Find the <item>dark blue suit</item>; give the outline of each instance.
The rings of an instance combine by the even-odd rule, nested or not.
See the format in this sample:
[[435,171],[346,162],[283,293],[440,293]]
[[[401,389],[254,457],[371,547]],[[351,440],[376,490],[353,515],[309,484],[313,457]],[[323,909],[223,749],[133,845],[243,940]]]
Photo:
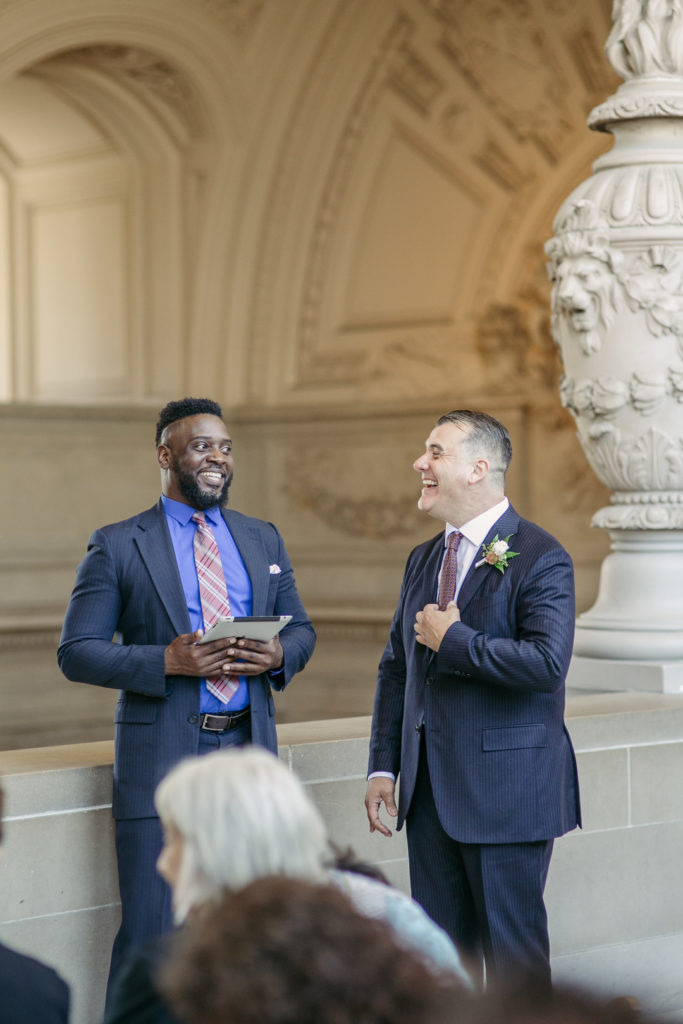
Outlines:
[[0,944],[0,1023],[5,1024],[68,1024],[70,995],[68,986],[52,968],[32,958]]
[[[484,543],[511,535],[509,545],[520,554],[510,561],[503,575],[491,565],[471,566],[457,598],[462,621],[450,626],[437,654],[415,640],[415,614],[435,599],[437,578],[444,551],[443,533],[415,548],[408,559],[398,605],[380,667],[373,719],[369,771],[390,771],[400,776],[398,827],[407,819],[413,893],[461,946],[485,949],[488,970],[519,965],[543,971],[535,960],[547,961],[547,931],[541,897],[553,839],[581,823],[575,756],[564,723],[565,679],[572,651],[575,612],[572,562],[558,541],[508,507],[490,531]],[[498,912],[489,891],[501,887],[506,905]],[[467,899],[447,889],[467,886]],[[447,866],[452,850],[459,867]],[[530,913],[537,919],[525,926]],[[509,866],[514,878],[505,878]]]
[[[195,677],[165,677],[164,650],[176,636],[192,630],[175,555],[161,502],[154,507],[125,521],[95,530],[78,573],[66,615],[58,653],[60,668],[69,679],[121,690],[115,713],[115,747],[113,813],[118,822],[156,817],[153,798],[156,785],[180,758],[199,753],[200,680]],[[277,753],[277,742],[271,685],[282,688],[306,665],[315,645],[315,634],[296,589],[292,568],[282,538],[274,525],[226,509],[222,512],[250,577],[253,616],[288,614],[293,618],[280,635],[285,660],[283,674],[249,678],[251,741]],[[141,877],[135,890],[122,899],[124,919],[131,941],[138,941],[165,928],[168,910],[156,907],[152,889],[162,884],[153,877]],[[155,821],[153,837],[143,843],[147,864],[153,863],[160,845],[159,829]],[[117,840],[120,882],[131,866],[120,861],[130,859]],[[111,642],[116,632],[121,643]]]

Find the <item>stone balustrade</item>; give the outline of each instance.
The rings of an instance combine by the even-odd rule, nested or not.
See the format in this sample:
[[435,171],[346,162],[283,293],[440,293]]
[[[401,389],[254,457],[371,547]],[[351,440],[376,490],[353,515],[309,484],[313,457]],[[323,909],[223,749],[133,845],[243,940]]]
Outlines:
[[[683,949],[683,889],[679,859],[683,839],[683,697],[643,693],[577,695],[569,699],[567,721],[577,750],[584,808],[584,829],[557,841],[547,891],[555,978],[595,986],[613,994],[635,994],[649,1007],[665,1013],[683,1008],[680,960]],[[0,770],[6,795],[6,817],[0,893],[0,939],[54,965],[71,984],[73,993],[72,1024],[95,1024],[100,1018],[109,951],[119,916],[110,807],[112,744],[106,740],[92,743],[0,752]],[[389,840],[369,834],[363,808],[369,717],[280,726],[280,755],[304,782],[323,815],[334,841],[381,865],[393,883],[407,889],[406,846],[402,833]]]

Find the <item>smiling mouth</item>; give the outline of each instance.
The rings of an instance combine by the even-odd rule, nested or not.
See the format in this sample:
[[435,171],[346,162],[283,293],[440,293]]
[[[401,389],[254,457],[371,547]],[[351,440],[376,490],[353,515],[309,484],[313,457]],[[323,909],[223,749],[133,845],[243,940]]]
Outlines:
[[222,486],[225,480],[225,475],[219,471],[200,471],[198,477],[201,482],[213,487],[218,487]]

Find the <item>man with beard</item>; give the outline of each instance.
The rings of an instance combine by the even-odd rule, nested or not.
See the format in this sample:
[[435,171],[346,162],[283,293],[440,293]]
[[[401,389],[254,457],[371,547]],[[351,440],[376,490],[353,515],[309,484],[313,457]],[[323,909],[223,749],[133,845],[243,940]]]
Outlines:
[[[65,619],[58,654],[59,666],[69,679],[121,690],[116,710],[113,808],[122,917],[112,954],[110,983],[127,948],[168,929],[172,922],[169,889],[154,870],[163,841],[152,798],[158,782],[179,759],[225,746],[253,742],[277,753],[272,688],[280,690],[306,665],[315,645],[315,633],[298,594],[288,554],[276,526],[224,508],[233,472],[232,444],[218,404],[208,399],[187,398],[170,403],[160,412],[156,430],[157,460],[161,468],[162,497],[156,506],[124,521],[94,531],[78,574]],[[230,637],[199,644],[204,626],[205,583],[196,567],[207,554],[196,554],[197,534],[205,539],[212,554],[208,562],[232,616],[292,616],[280,635],[267,642]]]

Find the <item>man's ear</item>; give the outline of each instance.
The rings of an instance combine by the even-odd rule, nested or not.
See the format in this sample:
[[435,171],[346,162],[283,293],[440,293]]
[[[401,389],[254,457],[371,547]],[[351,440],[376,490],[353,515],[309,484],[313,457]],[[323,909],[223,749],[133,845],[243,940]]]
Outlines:
[[470,482],[475,483],[484,479],[487,475],[489,471],[489,464],[487,460],[483,458],[479,458],[472,464],[472,468],[470,476]]
[[168,469],[171,464],[171,455],[170,450],[166,444],[160,443],[157,448],[157,460],[162,469]]

